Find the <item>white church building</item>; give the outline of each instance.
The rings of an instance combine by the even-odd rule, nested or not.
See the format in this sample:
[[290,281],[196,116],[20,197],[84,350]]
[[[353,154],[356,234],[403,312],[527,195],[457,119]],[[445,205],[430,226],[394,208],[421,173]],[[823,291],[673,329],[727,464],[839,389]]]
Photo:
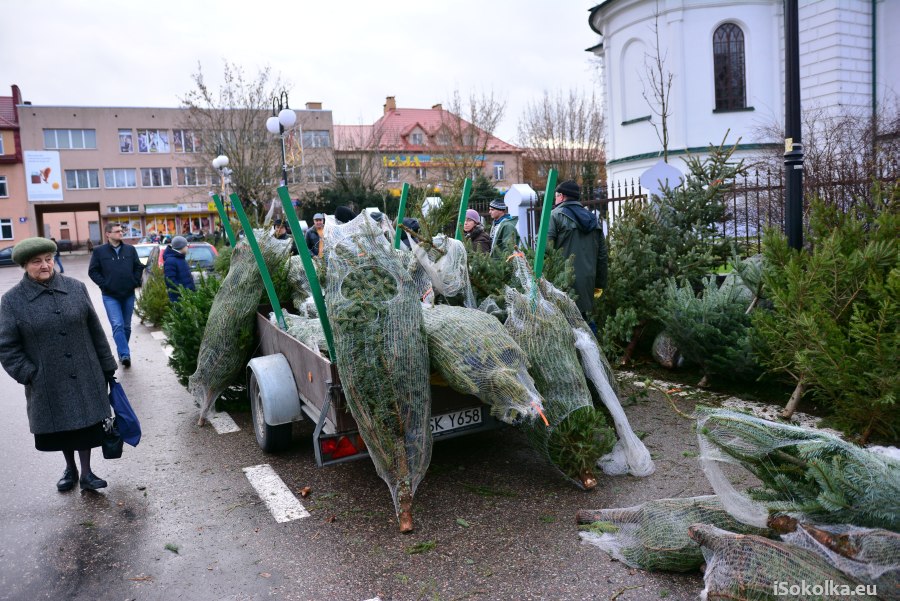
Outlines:
[[[783,147],[783,138],[760,132],[768,126],[784,132],[784,0],[605,0],[590,9],[589,26],[600,36],[598,44],[588,49],[602,61],[602,91],[607,112],[607,182],[636,178],[662,158],[662,145],[653,126],[661,121],[642,92],[654,102],[647,66],[653,68],[658,47],[664,70],[672,74],[668,115],[669,164],[684,171],[685,153],[701,154],[712,144],[719,144],[729,129],[728,143],[740,140],[737,156],[753,156],[766,146]],[[893,101],[900,89],[900,0],[799,0],[799,24],[801,95],[802,110],[864,111],[873,115],[884,103]]]

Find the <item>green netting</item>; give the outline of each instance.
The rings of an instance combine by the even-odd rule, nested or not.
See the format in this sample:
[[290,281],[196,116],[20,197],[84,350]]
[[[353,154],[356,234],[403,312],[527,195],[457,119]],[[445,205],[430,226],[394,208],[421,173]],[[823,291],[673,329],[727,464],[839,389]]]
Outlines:
[[590,489],[597,484],[592,470],[599,458],[611,450],[615,441],[615,434],[606,424],[603,415],[594,409],[590,393],[576,352],[573,331],[560,311],[536,290],[527,296],[507,286],[506,293],[506,305],[508,313],[505,327],[527,356],[531,366],[530,371],[538,391],[544,397],[544,412],[549,425],[545,427],[544,422],[528,422],[523,425],[523,429],[537,449],[541,452],[567,477],[580,486]]
[[[253,253],[247,242],[243,239],[235,246],[229,270],[213,302],[198,354],[196,370],[189,380],[189,390],[200,407],[200,424],[204,423],[206,417],[215,400],[245,367],[249,356],[255,323],[255,314],[264,290],[261,275]],[[285,264],[290,254],[291,242],[278,240],[265,230],[254,230],[264,260],[270,272],[274,272]]]
[[502,324],[490,315],[474,309],[444,305],[422,308],[428,341],[431,367],[442,375],[454,390],[476,396],[491,407],[491,414],[507,423],[516,423],[523,420],[534,420],[543,409],[543,402],[528,371],[525,353],[503,328]]
[[[689,536],[701,545],[706,564],[704,579],[706,586],[700,597],[709,600],[752,601],[774,601],[778,599],[808,600],[849,599],[878,599],[872,594],[865,594],[865,585],[843,573],[831,565],[820,555],[808,549],[754,535],[736,534],[706,524],[694,524],[689,529]],[[864,594],[854,595],[848,591],[856,591],[860,585]]]
[[327,232],[325,247],[326,275],[325,300],[334,333],[336,363],[349,408],[358,425],[376,469],[390,489],[402,530],[412,529],[411,506],[413,495],[430,462],[432,443],[430,420],[431,413],[429,356],[420,303],[413,281],[376,224],[368,215],[363,214],[344,226],[335,227]]
[[600,458],[598,465],[604,473],[611,475],[629,474],[641,477],[653,474],[655,467],[649,452],[631,428],[617,395],[617,383],[611,366],[601,349],[596,338],[583,318],[576,305],[567,294],[543,279],[539,283],[541,293],[559,309],[572,329],[581,364],[586,376],[593,384],[600,396],[602,402],[612,417],[618,440],[610,453]]
[[[843,524],[900,530],[900,461],[853,445],[827,433],[769,421],[726,409],[698,408],[698,440],[701,451],[700,460],[708,479],[730,513],[742,522],[763,528],[774,514],[788,514],[810,523]],[[737,464],[752,472],[763,484],[745,493],[738,491],[721,468],[720,463]]]
[[675,498],[650,501],[634,507],[616,509],[584,510],[578,512],[578,521],[583,524],[580,535],[582,539],[606,551],[609,555],[631,567],[652,570],[683,572],[698,570],[705,561],[699,545],[688,536],[688,528],[695,523],[709,524],[738,533],[766,535],[767,531],[742,524],[729,515],[716,495],[688,498]]

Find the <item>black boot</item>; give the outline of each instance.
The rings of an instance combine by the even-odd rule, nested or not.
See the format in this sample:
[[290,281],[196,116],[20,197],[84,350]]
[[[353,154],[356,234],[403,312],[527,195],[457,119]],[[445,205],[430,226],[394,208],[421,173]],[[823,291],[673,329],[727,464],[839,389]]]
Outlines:
[[79,477],[77,469],[67,467],[64,472],[62,478],[57,483],[57,488],[59,492],[65,492],[73,489],[78,478]]
[[99,478],[94,474],[92,472],[88,471],[81,476],[80,481],[80,486],[81,490],[96,490],[107,487],[107,482],[104,480]]

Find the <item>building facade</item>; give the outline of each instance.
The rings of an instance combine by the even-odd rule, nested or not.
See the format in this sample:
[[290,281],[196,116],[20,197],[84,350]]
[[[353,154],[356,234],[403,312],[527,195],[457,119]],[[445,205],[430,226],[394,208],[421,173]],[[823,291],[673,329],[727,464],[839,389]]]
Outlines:
[[[591,8],[588,25],[602,38],[591,50],[601,61],[604,75],[602,89],[607,110],[607,174],[610,182],[639,176],[662,157],[662,146],[657,134],[661,121],[651,72],[662,66],[664,84],[672,76],[668,97],[669,164],[685,169],[679,155],[704,153],[710,144],[739,142],[737,158],[755,156],[763,147],[783,147],[782,137],[784,118],[784,0],[607,0]],[[803,110],[852,111],[873,115],[900,90],[900,71],[890,65],[900,49],[900,38],[893,33],[900,27],[900,3],[886,0],[799,0],[801,97]]]
[[404,183],[431,188],[438,196],[446,183],[482,173],[493,182],[499,193],[505,192],[513,184],[522,181],[522,150],[485,132],[446,110],[439,103],[428,109],[397,108],[395,97],[387,97],[382,117],[371,125],[335,125],[335,158],[337,173],[341,175],[360,176],[374,184],[383,186],[395,195],[399,195]]
[[[187,129],[187,108],[87,107],[40,106],[24,103],[17,105],[23,156],[20,167],[25,181],[26,213],[29,235],[40,235],[70,242],[73,247],[105,241],[103,227],[110,222],[122,224],[129,242],[154,235],[180,235],[211,232],[220,221],[210,195],[223,189],[220,173],[211,167],[210,158],[217,153],[206,144],[215,137],[207,132]],[[332,133],[331,112],[315,108],[297,111],[297,126],[285,134],[285,153],[290,189],[314,187],[330,181],[333,173],[330,148]],[[277,145],[279,140],[260,127],[263,144]]]
[[11,97],[0,97],[0,248],[13,245],[23,239],[29,237],[28,208],[23,167],[23,155],[18,118],[17,105],[21,103],[21,94],[18,87],[13,85]]

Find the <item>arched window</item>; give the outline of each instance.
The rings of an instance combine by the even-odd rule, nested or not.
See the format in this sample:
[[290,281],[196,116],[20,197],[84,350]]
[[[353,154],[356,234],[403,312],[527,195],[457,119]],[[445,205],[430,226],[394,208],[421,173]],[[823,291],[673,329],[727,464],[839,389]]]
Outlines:
[[729,110],[746,108],[745,64],[744,34],[740,27],[732,23],[725,23],[716,29],[713,38],[714,68],[714,77],[716,110]]

